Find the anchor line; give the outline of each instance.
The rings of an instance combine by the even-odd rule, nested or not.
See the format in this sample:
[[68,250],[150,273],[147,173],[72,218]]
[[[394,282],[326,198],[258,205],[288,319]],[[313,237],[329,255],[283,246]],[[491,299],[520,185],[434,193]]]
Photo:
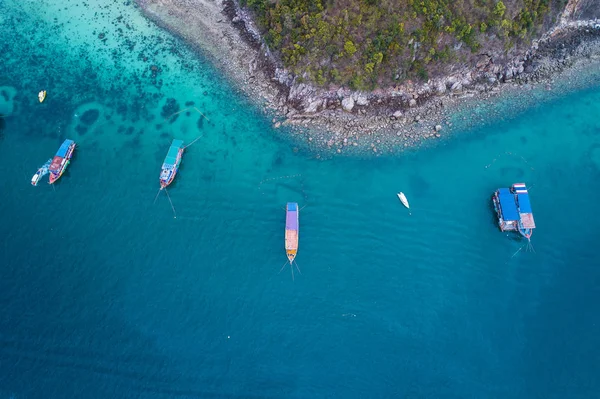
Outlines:
[[524,245],[520,247],[511,257],[511,259],[519,253],[517,252],[519,252],[523,249]]
[[302,275],[302,273],[297,263],[298,262],[293,262],[297,269],[300,274]]
[[160,188],[157,193],[153,202],[154,205],[159,195],[162,190]]
[[202,135],[201,135],[195,139],[189,144],[184,147],[184,149],[187,149],[189,147],[201,138],[204,136]]
[[166,188],[166,186],[164,190],[166,194],[172,208],[174,214],[174,218],[176,218],[176,212],[174,207],[167,190]]
[[484,166],[485,170],[491,167],[494,163],[506,155],[517,158],[516,157],[520,158],[523,162],[529,166],[530,170],[535,170],[535,168],[531,166],[527,159],[521,155],[507,151],[506,152],[498,154],[492,161],[492,162]]
[[282,272],[285,267],[289,262],[290,261],[286,261],[283,265],[278,273],[279,274]]
[[526,245],[522,245],[509,259],[509,260],[506,261],[505,264],[508,264],[510,260],[516,256],[523,248]]
[[536,252],[530,240],[531,239],[528,239],[527,248],[527,250],[532,251],[530,252],[536,253]]
[[302,273],[297,263],[298,262],[292,261],[293,262],[287,261],[283,264],[283,265],[278,273],[279,274],[281,273],[288,264],[290,264],[290,268],[292,276],[292,278],[295,282],[294,267],[295,266],[299,273],[302,275]]

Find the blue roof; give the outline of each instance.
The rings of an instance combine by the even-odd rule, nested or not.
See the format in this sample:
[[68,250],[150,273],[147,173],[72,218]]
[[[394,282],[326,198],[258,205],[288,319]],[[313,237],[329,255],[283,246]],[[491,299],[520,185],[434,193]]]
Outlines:
[[297,203],[288,203],[287,206],[287,210],[290,211],[296,211],[297,209]]
[[517,207],[514,196],[508,188],[499,188],[499,195],[500,205],[502,213],[502,218],[507,221],[516,221],[520,220]]
[[62,143],[56,154],[56,156],[65,157],[70,146],[73,142],[73,140],[67,139]]
[[530,205],[529,195],[527,194],[518,194],[517,196],[519,207],[520,214],[521,213],[532,213],[531,204]]
[[171,167],[175,165],[177,159],[178,153],[180,148],[183,147],[183,141],[181,140],[173,140],[171,146],[168,151],[167,155],[163,163],[163,167]]

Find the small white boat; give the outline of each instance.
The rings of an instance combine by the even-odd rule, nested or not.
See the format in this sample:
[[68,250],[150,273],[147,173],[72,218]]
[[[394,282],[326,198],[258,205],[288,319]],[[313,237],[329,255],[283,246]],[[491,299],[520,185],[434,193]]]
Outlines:
[[38,170],[33,176],[31,180],[31,184],[36,187],[39,181],[39,180],[49,172],[49,167],[53,159],[49,159],[43,166],[38,169]]
[[401,192],[397,194],[398,197],[402,203],[406,208],[410,208],[409,203],[404,193]]
[[45,100],[46,96],[46,92],[47,91],[43,90],[39,92],[38,95],[39,102],[41,103]]

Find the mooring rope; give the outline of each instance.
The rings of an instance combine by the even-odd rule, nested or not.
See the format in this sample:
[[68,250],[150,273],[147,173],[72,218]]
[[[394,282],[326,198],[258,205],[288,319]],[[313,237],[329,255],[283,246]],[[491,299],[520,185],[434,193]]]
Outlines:
[[302,174],[293,174],[295,175],[290,175],[275,177],[264,179],[259,183],[259,189],[262,184],[272,181],[276,181],[277,180],[293,178],[302,176]]
[[521,155],[507,151],[504,153],[498,154],[492,161],[492,162],[484,166],[485,170],[491,167],[494,163],[506,155],[508,155],[514,157],[519,157],[522,161],[526,163],[532,171],[535,170],[533,166],[531,166],[527,159]]
[[[287,175],[275,177],[264,179],[258,184],[258,189],[261,193],[261,195],[265,195],[264,191],[262,189],[263,184],[271,183],[272,182],[276,182],[287,179],[298,178],[302,178],[302,175],[303,174],[295,174],[291,175]],[[306,202],[308,201],[308,197],[305,190],[304,185],[304,180],[302,179],[300,181],[300,190],[302,193],[304,201]]]
[[165,186],[164,192],[165,191],[166,194],[172,208],[174,214],[174,218],[178,217],[176,215],[175,209],[172,202],[167,190]]
[[205,115],[196,107],[188,107],[188,108],[181,110],[172,114],[164,119],[165,121],[169,121],[172,117],[181,113],[188,111],[192,109],[199,113],[199,114],[210,122],[210,119]]

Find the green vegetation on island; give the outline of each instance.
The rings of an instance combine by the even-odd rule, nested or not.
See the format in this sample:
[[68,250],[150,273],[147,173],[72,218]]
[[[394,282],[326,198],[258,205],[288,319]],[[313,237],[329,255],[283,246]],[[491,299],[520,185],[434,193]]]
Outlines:
[[241,5],[251,9],[268,47],[279,55],[284,65],[298,76],[322,86],[333,84],[347,86],[359,90],[368,90],[410,79],[424,80],[440,71],[448,64],[467,61],[472,54],[494,51],[508,51],[519,43],[527,42],[540,33],[543,22],[552,17],[551,9],[558,10],[564,7],[566,0],[300,0],[241,0]]

